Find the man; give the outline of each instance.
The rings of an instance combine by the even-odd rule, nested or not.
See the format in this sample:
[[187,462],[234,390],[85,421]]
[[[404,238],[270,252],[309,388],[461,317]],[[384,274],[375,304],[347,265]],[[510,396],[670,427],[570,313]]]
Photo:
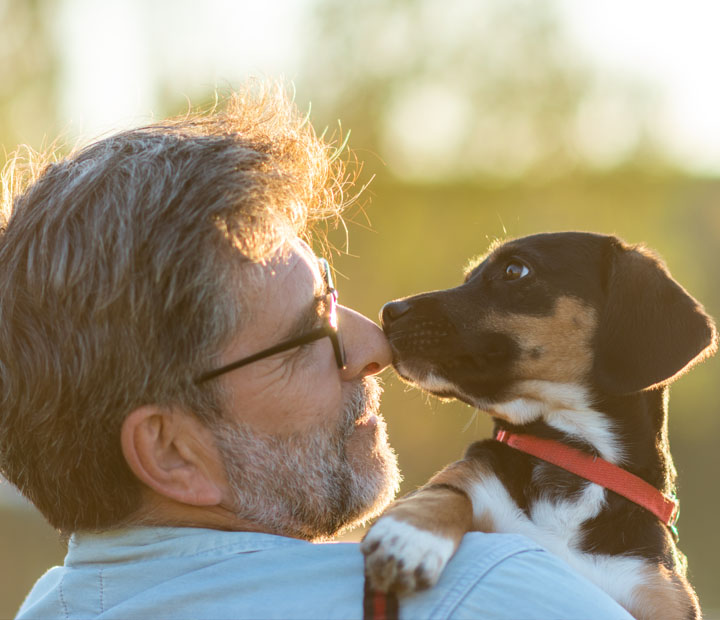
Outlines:
[[[314,133],[277,86],[235,95],[224,110],[125,132],[99,141],[22,179],[19,168],[8,176],[8,196],[16,194],[0,242],[0,448],[2,471],[61,532],[71,535],[67,560],[37,581],[17,617],[180,618],[346,618],[362,616],[363,563],[356,544],[313,544],[378,514],[397,493],[399,474],[378,408],[380,390],[375,376],[392,361],[384,335],[372,321],[338,304],[329,269],[302,240],[313,220],[338,214],[347,180],[337,154]],[[627,618],[614,603],[533,544],[522,538],[471,534],[434,590],[401,599],[401,617]]]

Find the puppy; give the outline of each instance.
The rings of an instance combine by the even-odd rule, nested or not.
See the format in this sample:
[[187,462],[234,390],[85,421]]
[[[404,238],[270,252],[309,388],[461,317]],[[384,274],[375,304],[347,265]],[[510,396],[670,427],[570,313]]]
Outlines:
[[390,302],[382,309],[382,322],[394,354],[394,367],[402,378],[442,398],[456,398],[490,414],[495,424],[495,438],[471,444],[464,458],[436,474],[425,487],[394,503],[368,532],[362,544],[368,580],[376,590],[405,592],[432,586],[467,530],[523,533],[557,555],[610,594],[636,618],[680,620],[701,617],[695,593],[686,578],[686,559],[676,546],[674,483],[676,474],[669,451],[667,431],[667,387],[682,371],[716,351],[716,328],[701,306],[673,279],[658,258],[644,248],[628,246],[615,237],[577,232],[533,235],[498,245],[468,270],[462,285]]

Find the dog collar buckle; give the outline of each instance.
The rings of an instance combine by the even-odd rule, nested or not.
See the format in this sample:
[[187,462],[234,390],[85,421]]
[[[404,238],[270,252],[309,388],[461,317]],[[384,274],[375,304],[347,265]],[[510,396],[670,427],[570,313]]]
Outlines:
[[671,497],[666,498],[674,504],[674,508],[672,513],[667,524],[670,531],[673,536],[675,542],[677,543],[679,539],[679,535],[677,527],[677,523],[679,519],[680,513],[680,505],[679,501],[674,493]]

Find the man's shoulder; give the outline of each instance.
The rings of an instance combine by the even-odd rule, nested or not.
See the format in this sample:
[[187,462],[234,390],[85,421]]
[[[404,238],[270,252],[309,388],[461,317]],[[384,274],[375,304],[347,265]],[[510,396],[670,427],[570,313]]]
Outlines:
[[[40,581],[22,608],[25,617],[95,617],[110,618],[171,616],[175,618],[362,618],[363,558],[357,543],[333,543],[317,544],[261,534],[157,529],[110,537],[89,538],[72,546],[64,567]],[[434,588],[400,599],[401,617],[415,618],[434,617],[457,618],[497,617],[562,618],[626,618],[613,612],[612,601],[530,540],[516,535],[468,533]],[[567,592],[572,592],[576,602],[568,601]]]
[[[489,534],[477,532],[467,533],[443,574],[445,581],[449,582],[459,578],[465,580],[469,577],[480,580],[487,573],[504,562],[520,560],[523,567],[534,563],[547,564],[547,569],[553,570],[560,563],[552,558],[548,559],[548,552],[525,536],[513,534]],[[334,542],[291,546],[276,550],[271,555],[281,562],[290,561],[293,568],[300,568],[300,564],[305,564],[302,570],[311,574],[317,571],[324,571],[334,565],[334,576],[341,578],[363,574],[364,560],[358,543]],[[568,569],[562,564],[561,572]]]
[[431,616],[457,619],[486,617],[501,618],[563,619],[632,620],[628,613],[604,592],[572,569],[563,561],[523,535],[471,532],[466,534],[460,546],[448,564],[435,587],[402,599],[400,616],[413,617],[414,608],[425,610],[432,607]]
[[[479,532],[469,532],[464,537],[460,547],[451,560],[456,563],[471,562],[477,570],[478,562],[485,558],[489,563],[520,553],[534,552],[545,554],[546,550],[530,539],[520,534],[490,534]],[[361,554],[358,543],[352,542],[332,542],[303,545],[292,549],[306,555],[310,558],[317,556],[318,558],[327,555],[349,556]]]
[[[630,616],[604,592],[571,569],[565,562],[550,553],[529,538],[521,535],[472,532],[467,534],[434,588],[400,598],[400,616],[408,618],[468,618],[491,617],[497,618],[576,619],[630,620]],[[357,544],[307,545],[302,553],[308,561],[304,568],[308,575],[323,573],[335,562],[334,574],[329,579],[337,579],[334,588],[345,593],[346,599],[356,601],[360,594],[362,563],[362,555]]]

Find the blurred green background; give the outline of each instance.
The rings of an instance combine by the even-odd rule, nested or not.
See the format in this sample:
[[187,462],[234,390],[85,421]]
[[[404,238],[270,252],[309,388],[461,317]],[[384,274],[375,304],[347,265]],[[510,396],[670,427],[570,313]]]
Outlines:
[[[260,10],[254,2],[168,0],[91,2],[87,0],[0,0],[0,140],[6,157],[21,142],[41,149],[61,134],[68,144],[111,129],[110,117],[121,127],[184,111],[188,100],[200,104],[211,99],[214,91],[227,92],[247,74],[285,75],[295,85],[297,102],[319,129],[341,137],[351,130],[350,144],[363,164],[358,182],[369,185],[349,212],[345,225],[329,232],[340,252],[333,256],[343,303],[375,318],[385,300],[460,283],[463,265],[494,240],[542,231],[579,229],[617,234],[629,242],[643,242],[661,253],[674,275],[715,316],[720,316],[720,161],[711,155],[715,126],[706,129],[710,150],[689,149],[664,108],[668,94],[654,81],[661,74],[619,71],[636,60],[634,49],[621,46],[621,37],[647,35],[703,40],[690,26],[712,20],[698,12],[712,3],[690,2],[656,23],[616,3],[474,0],[441,3],[430,0],[372,0],[358,4],[337,0],[285,0]],[[708,616],[720,617],[717,562],[720,546],[715,520],[720,509],[718,436],[720,432],[720,361],[715,357],[680,379],[671,390],[670,437],[679,476],[681,549],[689,556],[690,574]],[[442,404],[403,385],[386,371],[384,411],[405,478],[403,493],[414,489],[445,464],[459,457],[468,443],[489,433],[488,419],[462,404]],[[56,534],[4,483],[0,487],[0,618],[11,617],[32,583],[47,567],[62,561],[63,547]],[[581,11],[592,11],[599,28],[617,17],[617,43],[611,51],[625,50],[618,61],[605,65],[582,44]],[[718,47],[703,53],[690,44],[695,69],[716,71]],[[699,97],[695,122],[700,124],[703,99]],[[665,53],[651,47],[636,54]]]

